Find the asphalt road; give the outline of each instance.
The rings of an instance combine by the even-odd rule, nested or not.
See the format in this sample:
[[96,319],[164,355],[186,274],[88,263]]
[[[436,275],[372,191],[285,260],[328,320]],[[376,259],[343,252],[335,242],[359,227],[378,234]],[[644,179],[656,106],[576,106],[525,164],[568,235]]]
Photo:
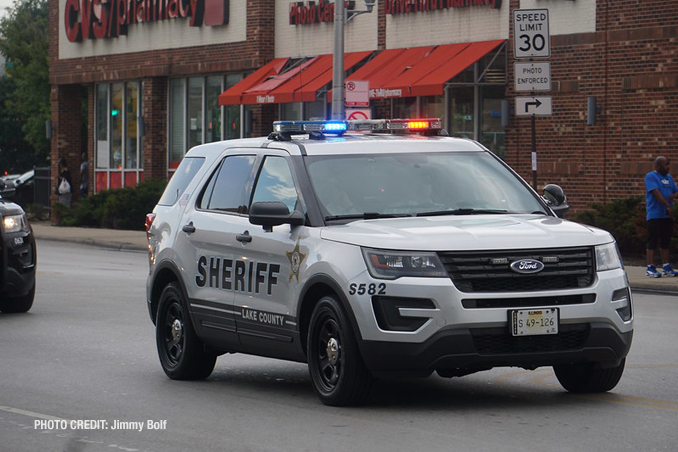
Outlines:
[[155,350],[154,333],[145,305],[146,254],[137,252],[114,251],[73,244],[39,241],[38,296],[29,314],[0,315],[0,452],[47,451],[407,451],[419,450],[436,451],[675,451],[678,444],[678,342],[675,326],[678,321],[678,297],[635,294],[636,334],[625,374],[616,389],[609,394],[577,396],[563,392],[549,367],[530,372],[518,369],[498,369],[457,379],[395,380],[382,382],[375,388],[369,405],[358,408],[333,408],[322,405],[314,395],[305,365],[242,355],[222,355],[211,378],[200,382],[171,382],[161,370]]

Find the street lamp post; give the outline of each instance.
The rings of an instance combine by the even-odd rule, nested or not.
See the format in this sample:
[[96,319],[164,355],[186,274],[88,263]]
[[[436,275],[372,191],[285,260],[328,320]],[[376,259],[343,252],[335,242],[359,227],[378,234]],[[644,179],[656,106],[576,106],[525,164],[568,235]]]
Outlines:
[[355,10],[345,9],[344,0],[337,0],[335,3],[334,28],[333,76],[332,89],[332,106],[331,119],[336,120],[343,120],[345,116],[344,69],[344,25],[357,15],[365,13],[371,13],[377,0],[364,0],[367,10]]

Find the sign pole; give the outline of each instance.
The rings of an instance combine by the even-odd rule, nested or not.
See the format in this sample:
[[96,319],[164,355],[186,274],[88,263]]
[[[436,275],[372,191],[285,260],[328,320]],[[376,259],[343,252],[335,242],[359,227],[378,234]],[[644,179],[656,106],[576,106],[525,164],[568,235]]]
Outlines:
[[534,189],[537,190],[537,160],[536,137],[536,132],[535,115],[531,115],[531,129],[532,151],[532,184]]

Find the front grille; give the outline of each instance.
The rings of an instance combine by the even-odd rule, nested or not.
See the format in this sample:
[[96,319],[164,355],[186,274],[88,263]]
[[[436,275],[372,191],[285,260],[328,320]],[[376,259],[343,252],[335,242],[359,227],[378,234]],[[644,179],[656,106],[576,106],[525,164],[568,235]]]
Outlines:
[[558,334],[554,335],[524,336],[512,336],[508,328],[471,329],[471,334],[477,352],[482,355],[537,353],[570,351],[582,349],[589,335],[589,326],[585,324],[577,324],[575,325],[560,325]]
[[596,300],[596,294],[585,294],[583,295],[553,296],[532,297],[512,298],[496,298],[462,299],[462,306],[467,309],[502,308],[521,308],[547,306],[576,305],[579,304],[593,304]]
[[[594,279],[594,255],[593,248],[588,247],[555,249],[467,252],[440,252],[439,256],[453,283],[461,292],[522,292],[582,288],[591,286]],[[522,259],[534,259],[544,263],[544,269],[538,273],[528,274],[520,274],[511,270],[510,263]]]

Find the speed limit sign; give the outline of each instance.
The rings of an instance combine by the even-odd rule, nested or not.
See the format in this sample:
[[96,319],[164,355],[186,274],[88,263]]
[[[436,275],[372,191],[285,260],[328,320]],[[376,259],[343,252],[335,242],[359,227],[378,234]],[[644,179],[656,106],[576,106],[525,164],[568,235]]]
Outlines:
[[514,24],[514,50],[515,58],[537,58],[550,56],[550,41],[548,17],[548,9],[523,9],[523,10],[513,10]]

